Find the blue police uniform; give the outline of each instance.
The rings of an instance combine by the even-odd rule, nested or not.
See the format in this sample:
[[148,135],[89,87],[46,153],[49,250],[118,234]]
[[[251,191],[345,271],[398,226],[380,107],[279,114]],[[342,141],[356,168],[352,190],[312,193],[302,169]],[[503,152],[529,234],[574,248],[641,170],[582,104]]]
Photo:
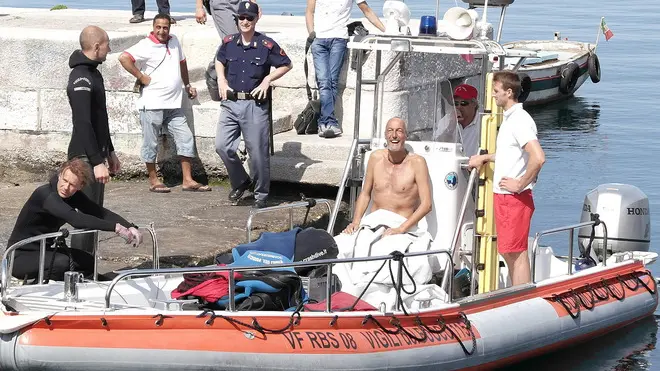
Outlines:
[[241,132],[243,137],[250,160],[250,170],[254,187],[255,200],[264,200],[268,197],[270,182],[270,167],[268,101],[255,101],[249,93],[257,87],[270,72],[271,67],[279,67],[291,64],[291,60],[275,41],[255,31],[250,44],[244,45],[240,34],[234,34],[225,37],[216,57],[225,67],[226,78],[229,86],[235,93],[229,92],[227,100],[221,101],[222,108],[217,127],[216,142],[216,151],[221,158],[227,169],[232,189],[237,189],[249,183],[250,178],[243,167],[237,153]]

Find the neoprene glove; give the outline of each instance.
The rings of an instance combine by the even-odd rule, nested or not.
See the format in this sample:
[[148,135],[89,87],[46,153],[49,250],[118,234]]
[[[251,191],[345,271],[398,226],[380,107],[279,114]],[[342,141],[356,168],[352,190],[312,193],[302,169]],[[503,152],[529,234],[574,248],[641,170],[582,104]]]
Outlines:
[[134,237],[133,233],[127,228],[119,224],[116,225],[115,233],[121,237],[126,241],[126,244],[130,244],[133,241]]
[[143,239],[142,233],[136,228],[134,227],[132,227],[128,229],[131,234],[132,234],[133,238],[133,246],[136,247],[140,245],[142,243]]

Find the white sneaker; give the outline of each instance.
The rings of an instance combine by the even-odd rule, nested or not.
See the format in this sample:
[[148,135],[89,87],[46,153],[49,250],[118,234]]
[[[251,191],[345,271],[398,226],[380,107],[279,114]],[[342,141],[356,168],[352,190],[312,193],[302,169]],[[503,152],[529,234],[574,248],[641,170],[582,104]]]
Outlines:
[[334,125],[329,125],[325,127],[325,129],[323,137],[328,138],[334,138],[341,135],[342,131],[338,126]]
[[324,137],[327,126],[325,125],[319,124],[318,127],[318,136],[320,137]]

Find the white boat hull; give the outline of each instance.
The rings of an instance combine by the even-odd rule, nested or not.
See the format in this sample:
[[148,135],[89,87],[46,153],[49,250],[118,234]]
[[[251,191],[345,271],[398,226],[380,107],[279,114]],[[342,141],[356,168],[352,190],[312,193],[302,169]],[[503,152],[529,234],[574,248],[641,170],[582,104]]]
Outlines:
[[[481,369],[502,366],[606,333],[651,315],[658,304],[655,282],[639,262],[627,261],[608,268],[599,267],[570,276],[556,277],[526,288],[508,289],[435,310],[418,313],[426,329],[414,324],[412,318],[397,314],[406,331],[388,335],[372,321],[363,320],[369,313],[390,331],[397,330],[389,321],[393,315],[378,312],[324,313],[303,312],[299,324],[281,333],[261,335],[253,329],[218,318],[207,325],[208,317],[200,318],[198,312],[164,311],[151,308],[91,312],[83,310],[52,315],[19,331],[3,334],[0,344],[0,370],[44,370],[248,370],[439,370]],[[610,296],[605,300],[596,300],[592,310],[581,304],[579,313],[571,306],[575,319],[557,302],[550,300],[553,295],[571,289],[578,290],[588,282],[598,282],[604,277],[618,296],[625,290],[625,298],[618,300]],[[125,282],[117,290],[131,302],[131,295],[151,296],[160,290],[154,288],[171,286],[168,280],[158,277]],[[256,317],[266,327],[281,327],[288,322],[291,314],[284,312],[223,312],[217,313],[248,324]],[[619,276],[625,278],[638,274],[651,290],[640,285],[633,291],[613,279]],[[465,347],[466,353],[454,336],[435,321],[443,317]],[[467,329],[457,313],[464,313],[472,327]],[[590,301],[588,292],[581,297],[588,305]],[[328,325],[336,313],[338,317],[334,325]],[[81,295],[91,294],[92,288],[81,291]],[[634,278],[627,278],[628,287],[633,286]],[[606,289],[602,288],[596,292],[605,295]],[[52,313],[42,312],[44,317]]]
[[[553,102],[571,97],[589,77],[588,64],[589,52],[593,45],[580,42],[557,40],[549,41],[520,41],[504,44],[505,47],[557,53],[558,58],[532,64],[522,65],[517,72],[527,74],[531,80],[531,90],[524,104],[530,106]],[[562,77],[562,72],[567,64],[575,62],[579,67],[579,77],[573,89],[565,94],[559,90]],[[504,69],[510,69],[514,66],[510,64]]]

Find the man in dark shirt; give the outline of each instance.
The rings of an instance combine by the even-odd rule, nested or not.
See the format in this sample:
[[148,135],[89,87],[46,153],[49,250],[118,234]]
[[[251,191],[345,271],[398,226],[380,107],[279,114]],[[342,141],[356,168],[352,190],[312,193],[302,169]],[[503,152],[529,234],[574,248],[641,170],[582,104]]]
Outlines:
[[[240,33],[225,37],[216,57],[215,63],[218,79],[218,85],[222,101],[222,108],[218,122],[215,147],[227,170],[232,189],[229,195],[229,201],[237,202],[248,188],[254,183],[255,208],[265,207],[270,185],[269,127],[267,93],[271,83],[284,75],[292,68],[290,59],[275,41],[254,30],[258,19],[259,7],[255,2],[243,1],[239,4],[236,19]],[[250,167],[253,179],[245,172],[237,153],[241,132],[250,158]],[[271,66],[276,68],[271,73]]]
[[[8,242],[8,247],[27,238],[58,231],[66,223],[77,229],[96,229],[106,231],[113,231],[124,238],[128,243],[141,244],[142,236],[135,226],[116,214],[92,201],[79,190],[92,179],[88,164],[79,159],[74,159],[62,164],[57,176],[53,177],[48,184],[38,187],[32,194],[20,212]],[[64,273],[72,268],[87,275],[93,274],[94,256],[84,251],[75,249],[47,249],[45,257],[45,279],[62,280]],[[12,275],[20,279],[32,279],[37,277],[40,251],[40,242],[35,242],[16,249]],[[52,244],[51,240],[46,244]]]
[[[102,207],[104,192],[104,184],[109,181],[111,173],[117,173],[120,169],[120,163],[114,151],[109,129],[105,90],[103,78],[97,67],[106,60],[106,56],[110,51],[108,34],[102,29],[95,26],[87,26],[82,30],[79,40],[81,49],[73,52],[69,60],[69,65],[72,69],[69,78],[67,89],[67,94],[72,111],[72,119],[73,125],[72,134],[68,149],[68,159],[80,158],[89,163],[93,171],[96,182],[92,182],[82,191],[92,200]],[[92,253],[96,247],[97,239],[95,234],[73,236],[72,246]]]

